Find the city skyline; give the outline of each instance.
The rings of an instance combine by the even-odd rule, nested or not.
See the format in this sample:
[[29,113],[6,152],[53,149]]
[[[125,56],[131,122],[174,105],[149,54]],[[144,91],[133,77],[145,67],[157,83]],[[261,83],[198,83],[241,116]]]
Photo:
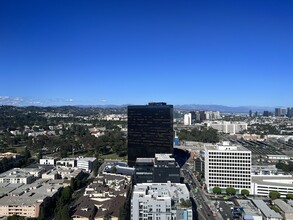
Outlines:
[[291,83],[293,79],[293,6],[292,1],[249,1],[210,1],[206,2],[194,1],[125,1],[121,2],[107,1],[48,1],[44,2],[36,1],[25,2],[16,0],[12,1],[0,1],[0,69],[1,75],[0,104],[49,106],[56,105],[101,105],[144,104],[151,102],[162,101],[176,105],[191,104],[214,104],[230,106],[275,106],[292,107],[293,103],[288,97],[293,91]]

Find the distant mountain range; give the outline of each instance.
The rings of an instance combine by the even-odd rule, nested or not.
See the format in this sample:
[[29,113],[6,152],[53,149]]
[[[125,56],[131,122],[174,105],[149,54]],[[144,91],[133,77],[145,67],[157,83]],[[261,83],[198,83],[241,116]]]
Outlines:
[[[274,111],[275,107],[252,106],[241,106],[235,107],[220,105],[210,105],[192,104],[187,104],[183,105],[174,105],[174,108],[180,110],[200,110],[213,111],[217,111],[231,113],[248,113],[251,109],[253,112],[257,112],[261,113],[264,111]],[[98,108],[124,108],[128,106],[128,104],[124,104],[126,105],[81,105],[77,107],[89,108],[87,107]]]
[[234,113],[248,113],[251,109],[252,111],[253,112],[260,112],[258,113],[265,111],[274,111],[275,107],[270,107],[252,106],[244,106],[234,107],[219,105],[209,105],[191,104],[187,104],[183,105],[176,105],[173,107],[177,109],[188,110],[199,110],[216,111]]
[[[174,105],[174,108],[178,110],[185,110],[189,111],[196,110],[217,111],[219,111],[225,113],[247,113],[251,110],[253,111],[251,112],[256,112],[263,113],[263,111],[269,111],[273,112],[274,111],[276,107],[272,107],[272,106],[268,107],[260,106],[241,106],[235,107],[220,105],[212,105],[192,104],[186,104],[182,105]],[[128,105],[133,105],[131,104],[116,105],[112,105],[108,104],[110,105],[77,105],[57,106],[46,106],[48,107],[40,106],[32,106],[30,107],[40,108],[75,108],[73,107],[80,108],[90,108],[111,109],[126,109]],[[30,106],[22,106],[24,107],[28,107]]]

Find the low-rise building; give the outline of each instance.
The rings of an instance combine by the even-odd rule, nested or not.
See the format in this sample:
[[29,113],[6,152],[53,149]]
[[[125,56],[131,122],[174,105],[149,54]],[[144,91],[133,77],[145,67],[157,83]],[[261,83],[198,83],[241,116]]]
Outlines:
[[282,216],[287,220],[293,220],[293,207],[288,204],[284,201],[279,199],[275,199],[277,200],[274,200],[275,205],[276,205],[280,208]]
[[27,184],[31,183],[38,177],[40,177],[43,172],[44,171],[37,168],[15,168],[13,169],[12,169],[0,174],[0,183],[20,183]]
[[267,159],[271,161],[287,160],[291,160],[289,159],[291,158],[286,155],[267,155]]
[[44,159],[40,159],[39,163],[41,164],[39,165],[50,165],[54,166],[55,164],[56,159],[52,158],[42,158]]
[[250,219],[257,220],[263,220],[263,216],[262,215],[259,211],[253,204],[250,200],[237,200],[237,202],[239,205],[239,206],[243,208],[244,213],[242,214],[242,218],[245,220],[252,220]]
[[178,164],[175,160],[175,159],[171,157],[171,154],[155,154],[155,158],[137,158],[135,168],[135,183],[146,183],[150,182],[159,183],[163,183],[169,181],[173,183],[179,183],[180,181],[180,168]]
[[103,174],[103,175],[96,177],[94,181],[86,187],[84,194],[84,196],[88,196],[91,198],[95,198],[97,201],[99,197],[100,198],[104,199],[105,198],[114,198],[119,195],[120,196],[124,196],[125,198],[128,191],[131,178],[128,176],[116,174]]
[[252,165],[252,175],[276,175],[278,172],[278,170],[275,165]]
[[[32,218],[38,218],[40,210],[40,206],[46,207],[50,203],[51,199],[57,195],[59,191],[63,186],[59,185],[54,185],[45,180],[40,179],[30,184],[24,184],[16,186],[13,184],[14,190],[8,190],[5,196],[0,199],[0,217],[16,215]],[[10,185],[6,186],[9,187]]]
[[85,188],[84,194],[73,206],[73,213],[72,218],[77,220],[83,219],[94,220],[103,220],[105,215],[108,214],[114,220],[118,220],[119,216],[119,212],[123,209],[128,195],[129,189],[131,185],[131,177],[117,174],[104,174],[94,179],[94,181]]
[[78,158],[77,163],[77,167],[88,172],[91,172],[93,169],[94,162],[97,160],[95,157],[80,157],[82,158]]
[[266,203],[262,200],[252,200],[253,204],[259,209],[265,218],[267,220],[282,220],[283,218],[280,214],[269,208]]
[[95,206],[95,202],[91,200],[87,197],[86,196],[82,196],[74,203],[72,211],[73,212],[71,217],[72,217],[73,220],[90,220],[94,219],[95,215],[97,211],[97,207]]
[[56,161],[56,165],[59,166],[72,167],[76,167],[77,165],[77,160],[74,158],[63,158],[60,160]]
[[269,196],[270,191],[275,191],[279,192],[282,198],[285,198],[287,194],[293,194],[293,179],[291,175],[270,175],[266,176],[252,176],[252,181],[251,194],[255,195],[264,196]]

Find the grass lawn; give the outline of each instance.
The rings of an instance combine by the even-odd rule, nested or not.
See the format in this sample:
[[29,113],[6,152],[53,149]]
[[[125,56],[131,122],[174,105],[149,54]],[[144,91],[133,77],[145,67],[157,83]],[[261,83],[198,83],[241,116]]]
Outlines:
[[103,155],[99,155],[99,158],[102,159],[112,159],[125,160],[126,161],[127,160],[127,156],[123,157],[119,157],[116,153],[112,153],[112,154]]

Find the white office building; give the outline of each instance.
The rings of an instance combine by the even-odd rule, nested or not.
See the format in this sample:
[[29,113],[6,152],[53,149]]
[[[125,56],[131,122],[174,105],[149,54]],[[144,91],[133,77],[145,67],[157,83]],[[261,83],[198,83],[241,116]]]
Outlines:
[[186,185],[182,184],[168,182],[166,183],[144,183],[135,185],[134,188],[131,200],[131,220],[146,220],[151,219],[170,220],[174,219],[179,220],[192,220],[192,207],[181,207],[180,204],[182,200],[189,200],[190,195]]
[[229,187],[232,187],[236,189],[237,193],[240,193],[242,189],[251,190],[251,151],[247,150],[247,149],[240,145],[231,145],[230,142],[224,141],[223,143],[215,145],[205,145],[205,181],[208,191],[211,193],[214,187],[219,187],[223,190]]
[[190,113],[186,113],[188,114],[184,114],[184,125],[191,125],[192,121],[192,114]]
[[235,122],[219,121],[215,121],[207,124],[208,127],[211,127],[219,131],[220,132],[231,134],[236,134],[242,131],[247,130],[247,128],[248,124],[244,122]]

